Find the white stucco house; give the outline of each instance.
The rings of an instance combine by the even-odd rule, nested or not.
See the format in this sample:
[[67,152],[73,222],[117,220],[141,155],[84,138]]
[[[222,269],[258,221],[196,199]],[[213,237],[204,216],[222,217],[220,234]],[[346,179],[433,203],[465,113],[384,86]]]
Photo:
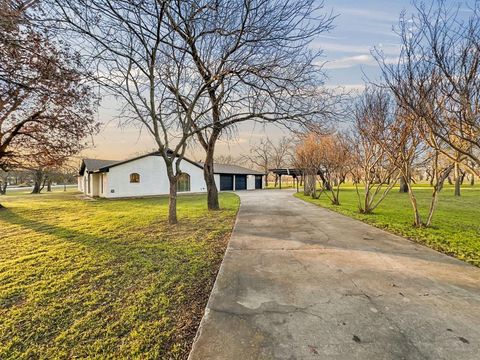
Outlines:
[[[78,189],[89,196],[109,198],[136,197],[169,194],[169,184],[164,161],[158,152],[154,152],[122,161],[91,159],[82,159],[78,180]],[[260,172],[234,165],[214,164],[215,180],[217,187],[221,191],[230,191],[260,189],[264,187],[264,175]],[[184,158],[180,164],[182,175],[178,182],[178,192],[193,193],[206,192],[206,186],[203,175],[203,164]]]

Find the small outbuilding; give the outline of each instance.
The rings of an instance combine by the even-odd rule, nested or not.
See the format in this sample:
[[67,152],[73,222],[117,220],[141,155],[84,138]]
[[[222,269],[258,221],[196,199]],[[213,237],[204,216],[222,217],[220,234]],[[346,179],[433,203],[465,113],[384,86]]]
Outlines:
[[[78,180],[78,189],[89,196],[110,198],[164,195],[169,193],[169,183],[163,158],[158,152],[153,152],[144,155],[122,161],[91,159],[82,159]],[[264,187],[264,174],[260,172],[235,165],[214,164],[215,181],[219,191],[232,191],[260,189]],[[184,157],[179,165],[182,173],[178,181],[178,193],[198,193],[207,192],[203,174],[203,163],[193,161]]]

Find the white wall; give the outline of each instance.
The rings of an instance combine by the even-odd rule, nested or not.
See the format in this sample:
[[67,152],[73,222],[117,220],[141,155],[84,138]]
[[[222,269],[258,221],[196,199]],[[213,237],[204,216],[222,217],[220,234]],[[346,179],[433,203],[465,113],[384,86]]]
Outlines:
[[92,173],[91,175],[90,173],[91,185],[91,196],[99,196],[101,195],[100,190],[101,192],[101,188],[102,174],[100,173]]
[[[128,197],[139,196],[160,195],[169,193],[169,183],[166,171],[166,167],[162,157],[152,155],[140,159],[116,166],[110,168],[106,178],[108,179],[104,185],[105,197],[111,198],[118,197]],[[182,161],[180,167],[181,171],[190,175],[190,192],[206,192],[206,187],[203,177],[203,169],[192,164],[186,161]],[[140,183],[130,183],[130,173],[138,173],[140,176]],[[216,182],[218,187],[220,177],[216,174]]]
[[247,190],[255,189],[255,175],[247,175]]
[[84,192],[84,186],[83,188],[84,181],[84,177],[82,176],[78,176],[77,179],[77,189],[82,192]]
[[106,193],[107,195],[109,191],[108,186],[108,173],[102,173],[102,176],[103,188],[100,189],[100,195],[101,197],[105,197]]
[[[110,168],[108,173],[89,173],[87,168],[83,176],[78,176],[78,189],[87,195],[111,198],[159,195],[169,194],[169,184],[164,161],[160,156],[149,156]],[[190,175],[190,192],[206,192],[206,187],[203,175],[203,169],[192,164],[186,161],[182,161],[180,167],[182,171]],[[247,189],[255,189],[255,175],[247,175]],[[140,176],[140,183],[130,183],[130,173],[138,173]],[[220,189],[220,175],[215,173],[214,177],[217,189]],[[90,193],[88,190],[88,181],[90,178]],[[113,194],[110,190],[114,190]]]

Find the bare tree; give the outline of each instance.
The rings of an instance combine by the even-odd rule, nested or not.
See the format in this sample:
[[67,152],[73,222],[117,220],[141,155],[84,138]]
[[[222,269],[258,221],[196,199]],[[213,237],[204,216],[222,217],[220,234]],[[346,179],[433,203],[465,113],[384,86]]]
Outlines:
[[353,167],[351,141],[345,134],[339,133],[321,135],[319,143],[319,149],[321,165],[322,183],[322,192],[325,193],[333,205],[340,205],[340,187],[345,181],[347,176],[351,171]]
[[95,79],[107,93],[113,94],[123,105],[121,116],[123,123],[135,124],[147,131],[155,141],[157,149],[164,161],[169,182],[169,221],[172,225],[177,222],[176,206],[177,196],[177,181],[181,174],[180,165],[189,141],[196,132],[202,130],[201,126],[193,130],[191,118],[195,115],[196,103],[204,93],[196,84],[186,52],[178,51],[178,35],[174,32],[168,19],[172,17],[173,5],[170,1],[143,1],[139,2],[104,0],[99,1],[83,0],[73,2],[61,0],[51,0],[53,12],[62,20],[56,25],[82,38],[82,53],[91,63],[91,67],[96,69]]
[[[353,167],[352,172],[355,184],[357,194],[359,210],[363,213],[370,213],[374,211],[385,198],[393,187],[397,183],[399,175],[397,168],[389,156],[385,148],[378,140],[386,138],[387,124],[390,113],[390,100],[383,91],[373,88],[367,88],[359,99],[355,106],[354,119],[353,153],[355,166]],[[363,183],[363,192],[359,191],[359,182]]]
[[52,40],[48,28],[39,29],[30,20],[32,14],[39,11],[32,1],[4,1],[2,5],[2,15],[0,23],[0,168],[9,169],[20,166],[34,158],[40,158],[55,161],[78,152],[86,145],[84,139],[99,130],[93,116],[96,98],[78,62],[78,56]]
[[[439,151],[435,149],[431,150],[430,154],[426,154],[428,149],[426,143],[423,139],[425,136],[421,127],[421,123],[416,116],[405,108],[396,103],[394,99],[388,91],[377,90],[377,94],[382,97],[385,105],[384,112],[385,115],[381,118],[382,124],[378,124],[385,129],[381,132],[383,136],[375,138],[379,146],[381,146],[389,158],[390,162],[399,170],[400,177],[404,179],[414,215],[414,226],[419,227],[430,226],[436,206],[439,192],[443,186],[443,182],[450,172],[453,166],[449,160],[449,165],[444,168],[440,168],[439,157]],[[432,199],[428,211],[427,220],[423,221],[419,208],[415,192],[412,183],[414,169],[424,166],[429,161],[432,172],[432,177],[431,181],[432,189]]]
[[[292,139],[288,137],[284,136],[275,143],[270,140],[270,149],[271,165],[275,168],[281,168],[290,166],[289,162],[292,157]],[[275,187],[277,186],[279,178],[277,175],[275,178]]]
[[317,183],[319,174],[324,185],[323,188],[325,188],[326,181],[322,172],[324,157],[321,141],[322,135],[316,132],[307,132],[307,133],[299,135],[300,139],[295,149],[295,158],[294,163],[296,167],[302,170],[304,179],[304,195],[310,196],[313,198],[317,198],[321,195],[317,192]]
[[272,143],[268,137],[263,139],[257,144],[251,146],[249,154],[243,155],[243,159],[248,162],[252,164],[259,169],[265,174],[265,184],[268,188],[268,177],[269,171],[272,167],[272,160],[271,151]]
[[[275,141],[273,141],[267,137],[262,139],[259,143],[252,146],[248,155],[243,155],[244,160],[252,164],[259,169],[264,172],[268,187],[268,175],[271,168],[277,168],[288,167],[294,157],[294,148],[291,137],[284,136]],[[278,180],[278,175],[275,178],[275,187],[277,186]]]
[[[469,159],[476,164],[480,164],[479,152],[480,146],[480,23],[480,4],[476,1],[467,19],[464,12],[460,17],[458,7],[453,7],[445,1],[436,1],[429,5],[422,3],[416,5],[416,14],[408,19],[404,13],[399,20],[398,34],[402,45],[398,63],[388,63],[381,51],[377,50],[373,53],[380,64],[385,81],[403,107],[415,115],[422,123],[423,132],[429,135],[424,138],[429,145],[449,158],[456,164],[462,163],[469,168],[470,163],[463,160]],[[471,170],[478,174],[478,168]]]
[[217,155],[219,156],[215,156],[214,161],[219,164],[224,164],[241,165],[244,161],[242,157],[235,157],[231,155]]
[[311,115],[323,113],[322,101],[315,101],[313,97],[324,96],[318,89],[324,76],[316,63],[319,53],[308,49],[308,45],[315,37],[331,28],[333,17],[322,12],[323,2],[316,6],[314,0],[289,1],[285,0],[240,0],[201,2],[177,0],[169,4],[167,13],[170,26],[180,37],[174,42],[190,71],[192,81],[203,95],[197,103],[193,120],[198,140],[205,151],[204,177],[207,185],[209,209],[218,209],[218,193],[214,180],[213,158],[216,144],[219,138],[228,136],[235,125],[248,120],[268,122],[302,122]]
[[452,8],[443,1],[438,1],[429,6],[422,4],[416,6],[417,14],[407,20],[405,15],[401,15],[398,32],[402,44],[398,63],[388,64],[380,51],[375,52],[387,86],[395,96],[396,101],[403,112],[408,114],[414,129],[431,149],[428,159],[430,171],[430,180],[433,190],[427,218],[424,222],[415,208],[415,199],[411,197],[414,208],[416,226],[430,226],[440,192],[446,179],[451,180],[449,176],[454,169],[455,185],[455,194],[459,196],[462,177],[460,173],[462,166],[477,174],[480,132],[479,112],[480,98],[480,34],[478,30],[480,24],[478,3],[466,21],[459,16],[458,8]]

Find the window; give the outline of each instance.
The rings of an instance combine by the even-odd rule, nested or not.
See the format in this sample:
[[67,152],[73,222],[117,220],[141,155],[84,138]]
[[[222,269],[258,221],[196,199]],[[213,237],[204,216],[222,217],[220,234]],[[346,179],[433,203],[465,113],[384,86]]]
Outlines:
[[131,173],[130,176],[130,183],[139,183],[140,181],[140,175],[137,173]]
[[186,173],[182,173],[179,177],[177,183],[177,191],[180,192],[189,192],[190,190],[190,175]]

